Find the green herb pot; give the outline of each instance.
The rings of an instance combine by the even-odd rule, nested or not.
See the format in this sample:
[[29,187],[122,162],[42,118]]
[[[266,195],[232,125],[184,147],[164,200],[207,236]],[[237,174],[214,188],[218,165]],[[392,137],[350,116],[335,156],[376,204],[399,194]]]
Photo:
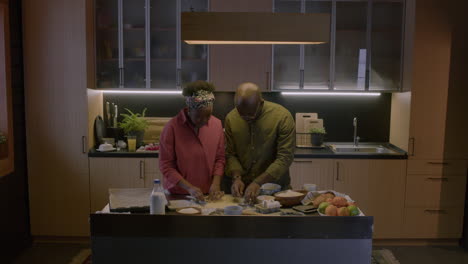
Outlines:
[[314,146],[318,147],[323,145],[324,139],[324,134],[312,133],[311,136],[311,144]]

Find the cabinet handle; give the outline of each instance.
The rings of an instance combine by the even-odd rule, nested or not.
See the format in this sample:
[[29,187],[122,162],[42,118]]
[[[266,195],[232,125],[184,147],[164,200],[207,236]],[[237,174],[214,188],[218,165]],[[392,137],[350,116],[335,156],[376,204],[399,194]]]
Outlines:
[[428,209],[424,210],[424,212],[434,214],[445,214],[448,212],[445,210],[437,210]]
[[447,162],[428,162],[428,164],[433,165],[449,165],[449,163]]
[[145,164],[143,160],[140,160],[140,179],[144,179],[144,171],[145,167],[144,169]]
[[300,85],[299,83],[300,88],[303,88],[304,86],[304,70],[300,70]]
[[448,182],[448,178],[444,177],[440,178],[430,177],[425,179],[429,181],[434,181],[438,180],[439,181],[443,181]]
[[413,137],[409,138],[409,144],[411,147],[411,151],[410,156],[414,156],[415,150],[415,139],[416,138]]
[[336,181],[339,181],[339,170],[340,166],[339,168],[339,162],[336,163],[337,167]]
[[267,91],[271,91],[270,82],[270,73],[268,70],[266,73],[266,89]]
[[181,69],[177,69],[176,72],[176,86],[179,87],[181,86]]
[[120,79],[119,77],[119,81],[120,83],[119,85],[122,89],[124,86],[124,68],[120,68],[119,71]]
[[82,153],[85,154],[87,153],[87,143],[86,136],[82,136]]

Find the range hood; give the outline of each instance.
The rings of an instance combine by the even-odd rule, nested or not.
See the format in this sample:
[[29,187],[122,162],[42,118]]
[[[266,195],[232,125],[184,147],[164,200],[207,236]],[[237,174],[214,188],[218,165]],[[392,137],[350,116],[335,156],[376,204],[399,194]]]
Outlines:
[[330,14],[295,13],[237,12],[183,12],[181,18],[181,34],[182,40],[189,44],[320,44],[329,42],[330,38]]

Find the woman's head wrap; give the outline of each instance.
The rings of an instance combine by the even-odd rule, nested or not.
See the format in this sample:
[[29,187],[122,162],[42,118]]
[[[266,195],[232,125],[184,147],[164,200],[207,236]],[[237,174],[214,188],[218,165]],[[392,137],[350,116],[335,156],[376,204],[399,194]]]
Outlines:
[[199,90],[195,92],[190,96],[186,96],[186,104],[189,109],[198,109],[206,107],[213,105],[215,98],[213,93],[209,91],[203,90]]

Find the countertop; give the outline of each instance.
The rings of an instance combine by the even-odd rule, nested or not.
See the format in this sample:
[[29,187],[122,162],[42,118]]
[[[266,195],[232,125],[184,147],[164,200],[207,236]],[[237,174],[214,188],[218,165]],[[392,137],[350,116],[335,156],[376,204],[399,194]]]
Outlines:
[[[329,147],[325,147],[321,149],[303,148],[295,148],[294,158],[299,159],[303,158],[314,159],[320,158],[333,159],[407,159],[408,157],[406,152],[389,143],[377,143],[389,148],[397,152],[397,154],[352,154],[334,153]],[[88,153],[88,157],[97,158],[101,158],[105,157],[110,158],[158,158],[159,154],[158,152],[129,152],[125,150],[122,150],[110,152],[100,152],[93,148]],[[370,143],[361,143],[363,145]],[[333,144],[331,143],[325,143],[328,144]]]

